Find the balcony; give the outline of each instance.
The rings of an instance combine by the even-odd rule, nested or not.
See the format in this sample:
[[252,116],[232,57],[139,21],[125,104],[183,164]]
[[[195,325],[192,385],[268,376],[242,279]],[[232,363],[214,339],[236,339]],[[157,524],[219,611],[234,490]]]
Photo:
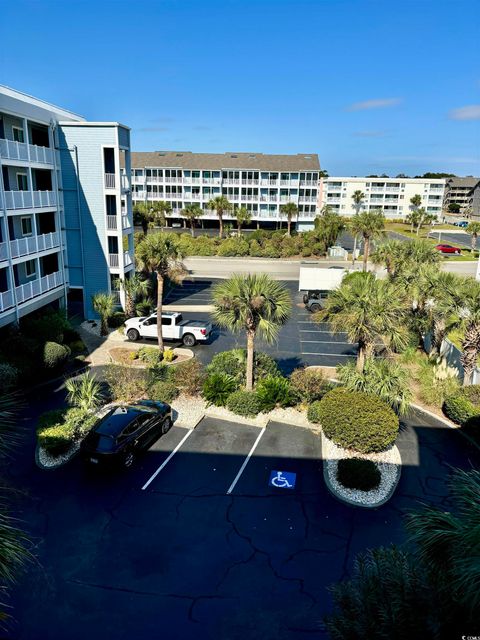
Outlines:
[[117,217],[114,215],[107,215],[107,229],[110,230],[116,230],[117,228]]
[[5,191],[5,203],[7,209],[25,209],[36,208],[55,207],[57,203],[56,198],[56,193],[52,191]]
[[371,190],[371,192],[377,192],[375,193],[383,192],[385,191],[385,187],[372,187]]
[[318,181],[310,180],[304,180],[300,181],[300,186],[312,187],[316,187],[318,183]]
[[131,227],[132,225],[132,224],[128,215],[122,215],[122,227],[123,229],[127,229]]
[[46,164],[53,164],[53,152],[51,148],[41,146],[18,142],[6,139],[0,139],[0,154],[4,159],[36,162]]
[[[226,185],[239,185],[240,183],[240,179],[236,178],[227,178],[223,180],[223,184]],[[258,181],[257,182],[258,184]]]
[[259,180],[257,179],[245,179],[245,178],[241,180],[241,184],[244,185],[257,185],[259,184]]
[[315,203],[317,199],[317,197],[315,196],[304,196],[300,195],[299,197],[299,201],[305,203]]
[[50,233],[17,239],[10,241],[10,247],[12,258],[16,258],[34,253],[37,253],[58,247],[60,246],[60,235],[56,232],[52,232]]
[[181,177],[165,177],[164,181],[166,182],[164,183],[173,183],[182,184],[183,182],[183,178]]
[[115,189],[115,174],[113,173],[106,173],[104,174],[105,182],[105,188],[108,189]]
[[260,184],[264,186],[278,186],[279,182],[278,180],[273,179],[269,179],[267,180],[263,179]]
[[[329,204],[340,204],[341,202],[341,198],[337,197],[327,197],[326,199],[326,203]],[[302,199],[301,197],[300,199]]]
[[189,194],[185,193],[184,195],[185,199],[198,200],[196,201],[201,200],[201,194],[197,193],[193,193]]
[[0,292],[0,313],[8,309],[13,307],[14,305],[13,291],[12,290],[8,290],[4,292]]
[[118,268],[119,266],[119,254],[109,254],[109,266],[112,268]]
[[203,183],[206,184],[220,185],[221,181],[221,179],[219,178],[205,178],[204,176],[203,181]]
[[385,190],[386,192],[393,193],[398,193],[400,192],[400,188],[398,187],[391,187],[387,186]]
[[133,260],[129,252],[127,251],[125,252],[124,253],[124,265],[125,267],[130,266],[133,262]]
[[60,286],[63,284],[63,274],[59,271],[16,287],[15,290],[18,305],[30,299],[47,292]]

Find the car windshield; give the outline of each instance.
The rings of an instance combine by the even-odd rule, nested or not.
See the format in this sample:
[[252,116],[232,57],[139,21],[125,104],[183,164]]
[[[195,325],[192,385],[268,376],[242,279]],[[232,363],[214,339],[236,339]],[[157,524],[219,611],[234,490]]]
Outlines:
[[108,435],[101,434],[96,432],[91,432],[88,436],[88,443],[92,449],[98,452],[104,453],[108,453],[114,448],[115,444],[115,440],[112,436]]

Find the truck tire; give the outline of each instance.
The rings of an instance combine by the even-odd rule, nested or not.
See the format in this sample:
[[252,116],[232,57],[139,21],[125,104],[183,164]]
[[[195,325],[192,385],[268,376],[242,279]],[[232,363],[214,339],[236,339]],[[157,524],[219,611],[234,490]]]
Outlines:
[[136,329],[132,328],[127,331],[127,338],[131,341],[136,341],[139,339],[140,335],[138,331]]
[[307,304],[308,300],[309,299],[307,294],[304,294],[303,297],[303,303],[306,304]]
[[183,336],[183,345],[187,347],[191,347],[195,346],[196,342],[195,336],[192,334],[188,333]]
[[315,313],[321,310],[321,305],[318,303],[313,303],[312,305],[311,303],[309,310],[311,313]]

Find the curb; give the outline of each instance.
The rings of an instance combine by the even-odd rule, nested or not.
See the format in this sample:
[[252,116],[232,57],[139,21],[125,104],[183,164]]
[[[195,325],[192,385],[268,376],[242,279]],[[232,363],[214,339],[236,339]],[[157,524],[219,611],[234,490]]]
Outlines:
[[44,465],[40,460],[39,453],[40,455],[40,446],[36,443],[35,452],[35,461],[37,466],[42,470],[49,471],[53,471],[63,466],[68,463],[77,455],[79,451],[79,447],[75,448],[72,448],[72,451],[68,453],[67,457],[60,462],[56,464],[48,466]]

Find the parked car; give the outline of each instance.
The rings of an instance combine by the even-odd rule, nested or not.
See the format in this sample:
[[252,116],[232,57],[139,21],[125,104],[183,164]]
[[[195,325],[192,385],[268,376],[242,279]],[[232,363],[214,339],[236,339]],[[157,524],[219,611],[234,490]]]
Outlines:
[[313,313],[320,311],[325,305],[326,300],[330,291],[328,290],[309,290],[303,297],[303,301],[306,309]]
[[161,436],[168,432],[172,425],[172,409],[167,403],[150,401],[140,401],[136,404],[114,406],[91,430],[81,444],[81,455],[86,462],[92,465],[111,468],[120,467],[131,467],[140,452],[146,450]]
[[[166,312],[162,314],[162,327],[163,339],[168,340],[181,341],[186,347],[192,347],[198,342],[206,341],[209,337],[212,330],[212,323],[192,320],[184,320],[182,314],[178,312]],[[125,333],[129,340],[135,341],[141,338],[156,338],[157,334],[157,315],[154,313],[147,317],[139,317],[128,319],[125,323]]]
[[434,247],[442,253],[449,254],[454,254],[458,255],[462,254],[460,248],[447,244],[439,244]]
[[466,228],[468,225],[468,221],[463,220],[461,221],[456,221],[453,223],[454,225],[459,227]]

